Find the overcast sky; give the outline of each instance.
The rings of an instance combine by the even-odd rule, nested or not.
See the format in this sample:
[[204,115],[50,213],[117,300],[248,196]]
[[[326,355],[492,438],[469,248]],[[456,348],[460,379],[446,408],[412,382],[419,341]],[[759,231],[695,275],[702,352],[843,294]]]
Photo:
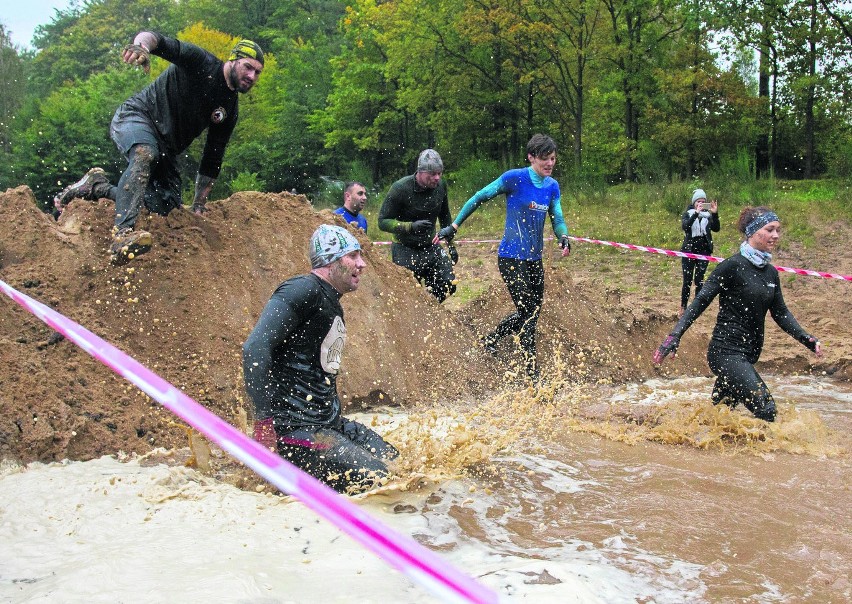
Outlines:
[[5,26],[10,35],[13,44],[23,47],[29,47],[36,27],[50,23],[55,15],[55,9],[64,9],[72,4],[74,0],[0,0],[0,20]]

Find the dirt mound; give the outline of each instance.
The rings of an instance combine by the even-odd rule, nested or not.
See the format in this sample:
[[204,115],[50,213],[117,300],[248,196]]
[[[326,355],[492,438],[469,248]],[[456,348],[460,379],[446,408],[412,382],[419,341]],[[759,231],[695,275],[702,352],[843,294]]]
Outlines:
[[[110,266],[107,250],[113,215],[113,203],[74,201],[57,222],[37,209],[29,187],[19,187],[0,194],[0,279],[65,314],[138,359],[225,419],[243,427],[252,415],[241,382],[241,347],[273,290],[285,279],[308,271],[307,242],[315,227],[324,222],[344,224],[329,211],[316,212],[304,197],[287,194],[240,193],[211,205],[204,219],[182,210],[165,217],[143,213],[138,226],[153,232],[154,249],[124,267]],[[489,249],[465,250],[459,269],[460,279],[472,278],[469,270],[478,270],[483,292],[467,305],[454,300],[442,307],[417,284],[409,272],[390,263],[387,246],[375,246],[361,233],[367,267],[359,290],[342,298],[349,336],[339,387],[343,403],[360,410],[371,405],[410,405],[482,397],[512,379],[503,372],[516,354],[508,342],[494,359],[481,352],[476,341],[512,307],[495,269],[494,253]],[[71,343],[56,339],[51,329],[2,296],[0,318],[0,456],[24,460],[86,459],[120,450],[146,452],[153,446],[186,445],[185,427],[169,413]],[[546,374],[560,355],[566,362],[568,375],[578,380],[626,380],[655,374],[648,355],[675,319],[673,313],[661,310],[650,281],[645,300],[617,289],[607,289],[588,276],[595,267],[572,262],[548,264],[545,305],[539,327],[539,355]],[[707,372],[704,356],[706,336],[685,340],[675,372]],[[810,369],[805,350],[788,339],[780,348],[784,364],[792,361]],[[801,319],[808,326],[808,314],[826,317],[816,300]],[[848,313],[831,319],[848,337]],[[706,316],[693,331],[705,336],[713,324]],[[465,262],[480,253],[483,263]]]
[[[4,281],[54,308],[121,348],[227,420],[240,424],[247,411],[241,376],[241,347],[271,293],[285,278],[310,271],[306,243],[317,225],[338,220],[330,211],[316,213],[303,196],[242,194],[214,204],[205,219],[181,210],[164,217],[143,214],[138,227],[152,231],[155,246],[149,253],[120,268],[109,265],[107,250],[113,212],[112,202],[73,202],[57,222],[37,210],[30,189],[21,186],[0,196],[0,275]],[[5,298],[0,316],[0,359],[4,368],[0,377],[0,454],[26,460],[86,458],[120,450],[139,451],[186,442],[184,432],[171,415],[67,341],[53,342],[51,330]],[[470,347],[463,327],[416,284],[408,272],[386,260],[386,249],[373,245],[361,235],[368,267],[358,291],[342,298],[349,336],[339,388],[344,403],[404,404],[481,393],[498,377]]]

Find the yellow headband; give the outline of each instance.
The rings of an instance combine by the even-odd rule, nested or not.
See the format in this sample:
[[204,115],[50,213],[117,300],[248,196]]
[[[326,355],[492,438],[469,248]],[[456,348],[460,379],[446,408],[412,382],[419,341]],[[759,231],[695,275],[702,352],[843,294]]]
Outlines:
[[243,39],[239,41],[234,47],[228,58],[229,61],[234,61],[241,58],[249,58],[254,59],[264,65],[264,54],[259,45],[252,41]]

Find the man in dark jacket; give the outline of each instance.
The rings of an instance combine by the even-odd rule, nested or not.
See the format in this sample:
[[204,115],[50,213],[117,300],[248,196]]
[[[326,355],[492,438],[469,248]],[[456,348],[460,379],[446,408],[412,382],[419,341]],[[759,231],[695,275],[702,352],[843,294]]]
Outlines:
[[192,210],[199,214],[204,212],[208,196],[220,172],[224,153],[238,118],[238,94],[248,92],[257,81],[264,67],[264,54],[258,45],[248,40],[238,41],[225,63],[201,47],[143,30],[123,49],[122,61],[149,71],[151,53],[173,63],[157,79],[117,108],[110,127],[110,134],[120,151],[126,155],[129,164],[116,186],[110,185],[102,168],[93,168],[80,180],[67,187],[53,199],[58,212],[74,198],[95,199],[106,197],[115,201],[116,214],[111,250],[113,263],[122,264],[151,248],[151,233],[133,230],[143,203],[151,212],[164,215],[181,206],[181,181],[176,158],[206,129],[207,136],[197,175]]
[[374,431],[360,423],[343,417],[336,387],[336,381],[346,340],[346,331],[340,297],[358,288],[365,264],[356,238],[341,226],[321,225],[313,234],[310,245],[311,273],[291,278],[280,285],[271,297],[243,348],[243,368],[246,388],[255,408],[254,438],[302,469],[340,492],[352,493],[367,489],[389,474],[386,461],[397,457],[398,451]]
[[451,223],[446,184],[442,179],[443,165],[440,155],[434,149],[425,149],[419,156],[415,174],[404,177],[392,185],[379,212],[378,225],[381,230],[393,233],[392,257],[393,262],[412,271],[417,279],[441,302],[456,291],[455,278],[452,267],[458,258],[454,247],[449,247],[452,260],[439,244],[433,242],[436,221],[440,221],[441,228]]

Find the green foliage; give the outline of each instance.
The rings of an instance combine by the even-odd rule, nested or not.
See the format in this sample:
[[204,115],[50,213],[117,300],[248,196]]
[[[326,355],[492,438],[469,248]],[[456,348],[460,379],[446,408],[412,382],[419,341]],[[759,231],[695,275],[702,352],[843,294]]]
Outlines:
[[71,80],[84,81],[92,74],[121,65],[121,50],[140,29],[154,30],[170,36],[178,29],[176,15],[177,3],[173,0],[89,0],[81,10],[71,9],[67,12],[59,12],[59,18],[51,25],[40,29],[36,37],[38,52],[31,65],[30,83],[35,93],[43,95]]
[[47,203],[56,191],[75,181],[92,166],[102,166],[116,182],[126,163],[109,138],[108,127],[115,109],[131,92],[139,88],[144,76],[137,70],[118,68],[93,75],[80,86],[66,85],[51,93],[37,108],[36,113],[25,129],[14,136],[12,141],[15,151],[11,158],[12,165],[7,186],[26,184],[33,190],[40,203]]
[[259,176],[257,172],[239,172],[235,178],[230,181],[229,186],[230,192],[234,193],[242,191],[264,191],[266,188],[266,184]]
[[460,167],[446,174],[448,185],[453,192],[453,197],[461,197],[465,200],[500,176],[503,171],[495,160],[473,159],[466,162]]
[[[848,7],[831,0],[839,21],[820,10],[812,21],[807,2],[787,2],[782,13],[765,9],[776,5],[723,0],[713,3],[631,0],[563,0],[424,3],[418,0],[242,0],[234,4],[215,0],[85,0],[59,12],[35,33],[36,54],[11,53],[0,42],[0,184],[32,184],[42,200],[60,185],[98,162],[115,174],[123,164],[105,133],[116,104],[151,80],[120,63],[120,50],[140,29],[152,29],[197,43],[223,57],[237,38],[252,38],[267,50],[267,66],[257,86],[240,100],[240,119],[211,198],[222,197],[250,174],[271,191],[296,189],[319,199],[325,195],[322,175],[386,186],[410,170],[419,151],[428,145],[442,152],[456,205],[506,169],[524,164],[523,146],[533,132],[549,133],[559,144],[558,176],[567,208],[610,206],[609,185],[626,182],[659,184],[662,196],[648,205],[671,217],[683,206],[676,191],[699,177],[723,197],[752,202],[774,202],[775,176],[800,178],[809,173],[849,178],[852,173],[852,72],[847,68],[852,45],[841,24],[850,22]],[[190,148],[182,173],[191,185],[204,137]],[[755,152],[764,147],[775,152],[773,167],[756,172]],[[473,221],[502,228],[500,208],[485,210]],[[729,33],[730,53],[714,55],[719,32]],[[168,64],[156,58],[152,77]],[[764,49],[757,64],[754,48]]]

